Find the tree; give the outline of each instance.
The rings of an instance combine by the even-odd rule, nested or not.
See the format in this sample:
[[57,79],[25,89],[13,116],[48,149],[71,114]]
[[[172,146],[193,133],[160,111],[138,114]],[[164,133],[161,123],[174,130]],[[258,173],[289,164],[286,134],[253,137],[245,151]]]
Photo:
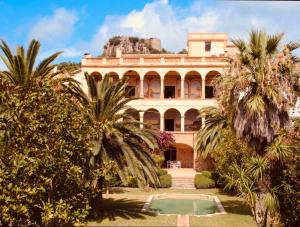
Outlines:
[[250,34],[249,42],[239,39],[232,41],[240,52],[236,55],[229,58],[230,68],[227,74],[221,77],[217,87],[225,94],[220,99],[220,108],[224,114],[225,118],[219,118],[211,112],[207,115],[207,121],[211,122],[198,136],[198,148],[205,151],[208,148],[213,150],[217,143],[221,138],[219,130],[226,128],[226,124],[234,129],[237,136],[246,140],[248,144],[254,151],[250,160],[246,165],[239,166],[237,165],[233,166],[231,176],[228,176],[229,186],[232,186],[249,201],[251,207],[258,226],[266,226],[268,216],[273,216],[278,209],[278,202],[276,194],[277,187],[273,183],[271,177],[276,170],[278,162],[283,161],[285,156],[289,151],[289,147],[284,145],[278,134],[279,128],[286,128],[290,126],[290,122],[287,111],[293,99],[292,84],[291,84],[295,59],[290,53],[300,46],[296,43],[290,43],[280,49],[279,44],[284,34],[278,34],[269,36],[263,31],[251,31]]
[[[114,83],[106,76],[102,81],[98,82],[91,76],[86,73],[86,78],[88,86],[88,95],[79,89],[72,90],[77,96],[78,100],[82,103],[83,107],[89,110],[90,121],[94,123],[98,131],[94,138],[94,145],[93,154],[90,161],[92,167],[96,169],[100,167],[104,162],[113,161],[116,163],[120,179],[126,184],[127,178],[124,174],[124,167],[128,168],[131,175],[136,177],[139,185],[144,187],[148,182],[154,185],[159,185],[159,180],[156,174],[157,168],[147,149],[154,149],[158,147],[157,141],[158,141],[157,135],[150,129],[140,128],[140,122],[135,120],[131,115],[126,114],[126,110],[131,108],[126,104],[137,98],[129,97],[129,90],[125,89],[127,85],[126,78]],[[103,176],[97,177],[97,186],[101,189],[100,198],[102,198]]]
[[27,50],[26,55],[23,46],[17,46],[16,51],[16,55],[13,54],[7,44],[2,40],[0,47],[5,55],[1,57],[7,68],[7,70],[0,72],[0,75],[5,77],[12,83],[16,86],[21,86],[28,89],[38,80],[43,80],[56,75],[57,74],[53,74],[53,69],[56,67],[52,63],[55,59],[61,52],[58,52],[45,59],[35,68],[34,67],[37,55],[40,47],[40,43],[36,40],[32,40]]
[[39,45],[37,41],[31,41],[26,56],[23,47],[17,47],[16,56],[12,53],[7,45],[3,41],[1,47],[4,53],[1,57],[7,65],[8,70],[0,73],[0,130],[3,135],[0,150],[0,225],[56,225],[82,223],[88,215],[93,191],[91,186],[94,176],[89,167],[89,159],[92,146],[90,138],[93,133],[93,127],[86,118],[86,113],[81,110],[76,103],[72,102],[72,96],[61,91],[57,82],[68,80],[52,79],[57,74],[52,72],[54,67],[51,63],[58,54],[53,55],[41,62],[38,66],[34,67]]
[[80,69],[81,65],[81,63],[74,62],[70,62],[70,61],[68,62],[62,62],[57,65],[58,69],[59,70],[63,72],[67,72],[67,73],[71,74],[75,71]]

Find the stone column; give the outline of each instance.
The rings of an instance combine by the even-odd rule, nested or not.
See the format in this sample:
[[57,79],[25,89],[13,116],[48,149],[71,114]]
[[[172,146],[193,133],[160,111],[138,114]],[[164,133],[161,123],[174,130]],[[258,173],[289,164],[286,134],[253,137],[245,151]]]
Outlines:
[[160,99],[164,99],[164,79],[161,79],[160,84],[161,85],[160,92]]
[[164,117],[162,114],[160,117],[160,130],[163,131],[164,131]]
[[180,93],[181,99],[184,99],[184,79],[181,79],[181,95]]
[[144,112],[139,112],[140,119],[141,125],[140,123],[140,128],[143,128],[143,123],[144,119],[143,118]]
[[204,128],[205,124],[205,118],[203,116],[201,119],[201,128]]
[[184,132],[184,116],[181,116],[181,132]]
[[202,79],[202,87],[201,85],[202,92],[201,99],[205,99],[205,79]]
[[142,78],[140,81],[140,97],[143,98],[144,96],[144,88],[143,90],[144,86],[144,81]]

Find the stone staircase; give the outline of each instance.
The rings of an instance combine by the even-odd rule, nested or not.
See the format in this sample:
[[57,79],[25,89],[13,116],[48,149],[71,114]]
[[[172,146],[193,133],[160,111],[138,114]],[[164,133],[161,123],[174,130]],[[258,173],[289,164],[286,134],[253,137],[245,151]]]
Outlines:
[[194,182],[194,177],[196,173],[196,171],[191,168],[178,168],[174,169],[166,169],[168,172],[172,177],[172,188],[187,189],[195,189]]
[[174,178],[173,176],[172,181],[172,188],[176,188],[191,189],[195,189],[194,182],[194,178],[180,177],[176,177]]

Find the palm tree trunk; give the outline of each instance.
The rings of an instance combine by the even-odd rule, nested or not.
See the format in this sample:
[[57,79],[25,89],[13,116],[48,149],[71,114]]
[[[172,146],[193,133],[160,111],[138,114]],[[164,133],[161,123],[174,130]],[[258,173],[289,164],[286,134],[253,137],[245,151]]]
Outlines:
[[270,178],[271,177],[266,174],[263,178],[259,179],[257,183],[259,189],[258,198],[258,199],[255,206],[255,219],[258,227],[265,227],[267,226],[268,214],[268,210],[265,204],[265,197],[271,184]]
[[258,227],[266,227],[267,225],[268,210],[267,209],[265,206],[264,202],[264,198],[266,195],[265,193],[261,192],[258,195],[258,201],[256,202],[255,209],[255,219]]

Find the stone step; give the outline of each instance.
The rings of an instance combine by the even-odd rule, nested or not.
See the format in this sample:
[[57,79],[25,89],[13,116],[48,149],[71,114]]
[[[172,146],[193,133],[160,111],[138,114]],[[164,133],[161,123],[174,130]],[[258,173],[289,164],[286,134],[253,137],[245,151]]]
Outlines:
[[194,178],[172,178],[172,180],[181,181],[194,181]]
[[177,178],[172,178],[172,187],[175,188],[195,188],[194,183],[194,178],[181,178],[175,177]]

